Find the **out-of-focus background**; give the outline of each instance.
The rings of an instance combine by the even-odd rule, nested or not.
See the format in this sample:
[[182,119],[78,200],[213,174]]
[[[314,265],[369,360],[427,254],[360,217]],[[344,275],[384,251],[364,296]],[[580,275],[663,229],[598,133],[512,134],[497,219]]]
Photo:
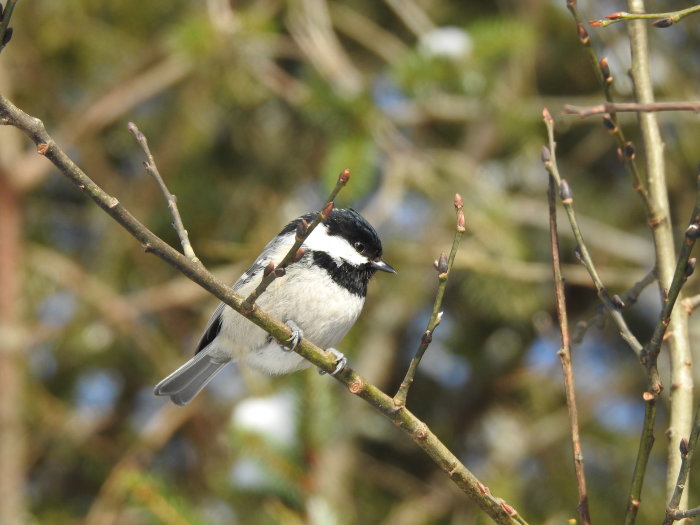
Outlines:
[[[494,493],[516,507],[532,523],[561,523],[574,516],[577,499],[559,359],[547,228],[546,175],[539,158],[545,135],[540,112],[547,105],[556,119],[560,169],[573,188],[584,233],[604,281],[613,293],[622,293],[653,269],[653,248],[641,204],[615,155],[616,144],[597,118],[562,116],[562,105],[601,103],[602,94],[563,0],[476,2],[439,0],[147,1],[21,0],[13,16],[14,37],[0,57],[0,92],[38,118],[80,166],[161,237],[178,245],[162,195],[142,167],[143,154],[125,126],[134,120],[147,136],[160,169],[177,201],[197,255],[222,279],[233,282],[288,219],[321,206],[339,171],[350,167],[353,177],[337,204],[358,208],[377,228],[385,243],[385,258],[399,273],[374,278],[362,317],[340,346],[355,369],[389,393],[396,391],[425,326],[437,286],[433,260],[450,246],[454,229],[453,193],[464,195],[468,227],[446,293],[443,321],[419,370],[408,404]],[[216,301],[150,254],[58,174],[15,129],[0,131],[0,237],[3,364],[0,391],[3,450],[20,461],[0,461],[0,474],[19,523],[68,524],[451,524],[488,522],[407,437],[332,380],[311,370],[273,379],[231,365],[189,407],[178,408],[151,394],[153,384],[187,359]],[[635,357],[610,326],[592,326],[573,355],[592,514],[596,523],[616,523],[622,517],[643,415],[644,374]],[[649,29],[655,92],[663,100],[696,99],[700,65],[700,25],[692,17],[666,30]],[[700,135],[697,114],[661,113],[674,226],[682,232],[692,206]],[[594,317],[599,304],[586,272],[576,261],[569,229],[560,221],[571,324]],[[609,57],[618,100],[630,100],[628,28],[622,23],[589,31],[597,53]],[[661,402],[657,436],[640,510],[640,522],[660,521],[664,506],[666,409]],[[649,337],[658,312],[659,290],[652,284],[625,316],[641,341]],[[624,2],[592,1],[579,5],[584,20],[625,9]],[[629,138],[638,142],[636,118],[620,115]],[[647,2],[649,11],[686,7],[683,2]],[[690,278],[687,293],[699,292],[698,278]],[[699,493],[699,478],[691,483],[691,504]],[[698,322],[691,316],[697,351]]]

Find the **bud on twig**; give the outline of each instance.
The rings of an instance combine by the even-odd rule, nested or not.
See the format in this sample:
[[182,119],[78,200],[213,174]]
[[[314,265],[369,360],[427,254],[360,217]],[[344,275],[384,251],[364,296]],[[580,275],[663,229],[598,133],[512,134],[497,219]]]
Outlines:
[[267,266],[265,268],[263,274],[264,277],[266,277],[272,273],[274,271],[275,267],[274,263],[273,262],[269,262]]
[[624,153],[625,157],[629,160],[634,160],[634,159],[636,155],[636,150],[633,143],[631,141],[627,141],[624,145]]
[[332,211],[334,207],[334,202],[332,201],[327,203],[324,207],[321,212],[321,220],[325,221],[328,218]]
[[[580,42],[584,45],[588,45],[590,42],[590,38],[587,31],[586,30],[582,23],[578,23],[577,26],[577,32]],[[590,25],[594,25],[591,20]]]
[[439,259],[435,261],[434,265],[439,275],[440,274],[446,274],[448,270],[448,263],[447,256],[443,250],[440,255]]
[[286,272],[285,268],[281,267],[277,267],[274,272],[276,277],[283,277],[286,273]]
[[560,199],[565,203],[570,203],[573,199],[573,193],[566,179],[561,179],[559,190]]
[[553,122],[553,119],[550,112],[549,111],[545,106],[542,111],[543,120],[547,123],[549,123]]
[[696,264],[697,259],[695,258],[690,258],[687,263],[686,265],[685,272],[685,278],[687,278],[691,276],[694,272]]
[[346,168],[346,169],[342,171],[339,175],[338,182],[344,185],[349,181],[350,175],[350,170]]
[[424,346],[428,346],[431,343],[432,339],[432,333],[428,330],[423,333],[423,334],[421,338],[421,342]]
[[599,62],[599,64],[602,76],[606,84],[610,84],[613,82],[613,78],[611,74],[607,58],[606,57],[602,57]]
[[669,27],[675,23],[673,19],[674,18],[668,17],[666,18],[662,18],[657,20],[652,23],[653,26],[659,28],[665,28]]
[[463,210],[464,205],[463,204],[463,200],[460,194],[456,193],[454,200],[454,206],[457,212],[457,232],[464,232],[466,228],[465,225],[465,218]]
[[688,242],[695,242],[700,236],[700,225],[694,223],[689,225],[685,232],[685,236]]
[[302,240],[306,235],[308,227],[308,224],[306,220],[302,219],[298,224],[297,222],[296,231],[296,238],[294,238],[298,241]]
[[679,447],[680,453],[683,458],[687,457],[689,453],[689,441],[687,438],[683,438],[680,440]]
[[615,122],[610,116],[611,115],[604,115],[603,118],[603,124],[610,133],[616,133],[618,130],[617,126]]
[[551,162],[551,153],[548,147],[547,146],[543,146],[541,152],[541,161],[546,165]]
[[618,294],[616,294],[612,296],[611,300],[614,305],[618,308],[621,309],[626,307],[626,305],[622,299]]
[[306,249],[304,248],[299,248],[295,254],[293,258],[293,262],[297,262],[302,258],[306,251]]
[[604,17],[607,18],[609,20],[618,20],[628,13],[622,12],[616,12]]

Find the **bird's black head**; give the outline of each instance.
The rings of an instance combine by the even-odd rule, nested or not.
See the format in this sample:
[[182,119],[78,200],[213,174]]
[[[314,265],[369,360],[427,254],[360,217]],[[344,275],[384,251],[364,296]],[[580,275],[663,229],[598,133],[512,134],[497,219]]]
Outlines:
[[[376,231],[358,212],[352,209],[333,209],[326,220],[315,229],[305,241],[304,246],[311,250],[314,263],[327,271],[334,281],[352,293],[363,297],[366,295],[367,283],[377,270],[391,273],[395,273],[394,269],[382,260],[382,244]],[[301,219],[311,221],[316,214],[310,214],[296,220],[285,229],[291,231]]]

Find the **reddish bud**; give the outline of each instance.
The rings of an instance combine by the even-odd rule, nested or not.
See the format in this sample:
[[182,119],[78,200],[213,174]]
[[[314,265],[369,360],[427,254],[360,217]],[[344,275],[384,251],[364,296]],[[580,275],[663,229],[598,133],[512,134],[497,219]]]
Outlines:
[[504,512],[510,516],[515,516],[517,515],[517,511],[511,506],[504,501],[500,502],[500,506]]
[[654,394],[650,392],[646,391],[645,391],[642,396],[644,401],[648,402],[654,400],[655,398]]
[[349,181],[350,175],[350,170],[346,168],[346,169],[342,171],[339,175],[338,182],[341,184],[345,185]]
[[542,111],[543,120],[548,123],[554,122],[550,112],[549,111],[545,106]]
[[607,57],[602,57],[599,62],[600,69],[604,80],[607,84],[611,84],[613,82],[613,78],[611,74],[609,65]]
[[662,18],[657,20],[652,23],[653,26],[659,28],[665,28],[669,27],[675,23],[673,19],[669,17],[665,18]]
[[47,153],[48,149],[48,144],[44,143],[42,143],[37,145],[37,153],[41,155],[45,155]]
[[457,216],[457,230],[460,232],[464,232],[466,229],[465,218],[464,214],[462,210],[459,210]]
[[[576,27],[579,40],[583,45],[587,45],[590,43],[590,39],[589,35],[587,31],[582,23],[578,23]],[[589,24],[594,27],[597,26],[593,23],[597,21],[590,21]]]
[[464,208],[462,196],[458,193],[456,193],[454,199],[454,206],[456,210],[460,210]]
[[325,221],[328,218],[334,207],[334,202],[332,201],[327,203],[324,207],[321,212],[321,220]]
[[683,458],[687,457],[689,453],[689,441],[687,438],[683,438],[680,440],[679,447],[680,453]]
[[[595,20],[589,20],[588,24],[592,27],[600,27],[603,25],[603,21],[598,19],[593,19]],[[579,38],[581,32],[579,30]],[[588,43],[588,39],[587,41],[584,43]],[[588,36],[586,32],[586,37]],[[582,27],[580,23],[579,25]]]
[[267,266],[265,268],[263,274],[264,277],[266,277],[274,271],[275,267],[274,263],[273,262],[269,262]]
[[622,18],[627,13],[623,12],[617,12],[606,16],[607,19],[610,20],[618,20]]
[[299,248],[295,254],[293,258],[293,262],[297,262],[302,258],[306,251],[306,249],[304,248]]

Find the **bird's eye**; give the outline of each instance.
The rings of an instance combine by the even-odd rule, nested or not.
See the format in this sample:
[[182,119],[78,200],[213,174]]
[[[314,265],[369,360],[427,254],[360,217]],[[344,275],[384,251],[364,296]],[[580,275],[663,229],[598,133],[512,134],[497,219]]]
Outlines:
[[355,242],[354,245],[354,247],[358,253],[363,254],[365,250],[366,249],[364,244],[360,242]]

